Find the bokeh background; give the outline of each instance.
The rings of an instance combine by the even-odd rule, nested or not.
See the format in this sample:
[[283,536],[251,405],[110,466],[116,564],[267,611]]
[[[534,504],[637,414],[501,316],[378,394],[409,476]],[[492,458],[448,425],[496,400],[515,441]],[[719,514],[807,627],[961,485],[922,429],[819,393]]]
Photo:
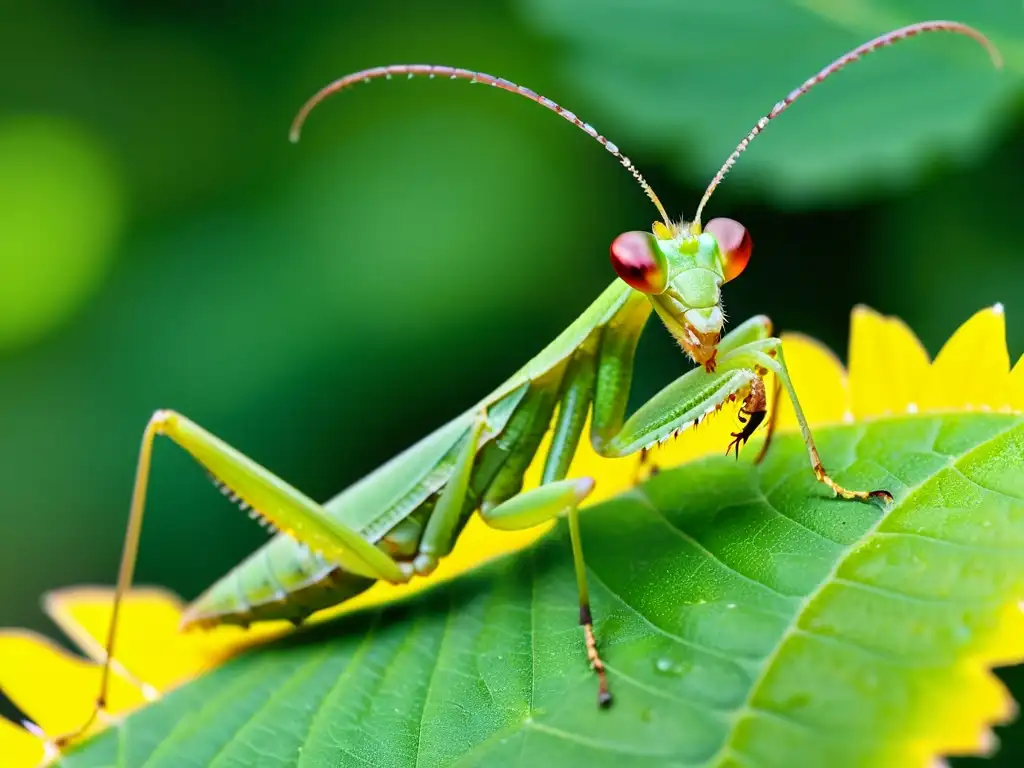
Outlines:
[[[606,248],[616,233],[649,226],[655,213],[626,173],[585,135],[528,101],[467,83],[400,81],[357,89],[314,112],[301,145],[289,145],[285,133],[296,108],[321,84],[353,69],[395,62],[448,63],[504,76],[547,94],[597,126],[638,163],[673,213],[691,213],[707,181],[759,115],[828,60],[875,34],[914,20],[952,17],[978,25],[1002,47],[1008,66],[996,73],[982,50],[966,39],[937,35],[885,52],[835,78],[768,128],[716,195],[707,214],[738,217],[751,229],[757,248],[746,274],[726,289],[727,310],[735,320],[766,311],[781,329],[807,331],[844,355],[849,311],[858,301],[907,319],[932,353],[970,313],[998,301],[1006,305],[1011,356],[1024,348],[1024,8],[1008,0],[797,1],[729,0],[390,0],[297,3],[89,0],[16,1],[0,11],[0,624],[54,632],[38,607],[42,592],[69,584],[113,582],[141,429],[155,407],[178,408],[318,499],[326,498],[475,401],[556,335],[612,278]],[[182,452],[162,444],[157,451],[138,579],[193,596],[264,540],[261,530],[231,510]],[[654,324],[641,347],[635,396],[650,394],[686,367],[666,335]],[[1024,734],[1009,730],[1004,761],[1014,765]]]

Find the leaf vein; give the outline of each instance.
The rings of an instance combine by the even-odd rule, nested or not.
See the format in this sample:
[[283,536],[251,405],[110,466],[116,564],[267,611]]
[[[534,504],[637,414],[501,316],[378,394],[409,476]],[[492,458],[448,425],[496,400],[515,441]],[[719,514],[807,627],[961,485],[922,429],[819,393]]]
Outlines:
[[902,657],[888,654],[844,636],[827,634],[804,626],[799,626],[792,633],[797,636],[803,636],[830,646],[837,650],[857,653],[868,656],[888,664],[893,664],[910,669],[932,665],[918,665],[908,662]]
[[887,531],[879,530],[873,536],[877,538],[906,538],[917,539],[978,554],[996,554],[1003,555],[1014,554],[1018,547],[1008,547],[988,546],[965,542],[961,542],[922,532],[904,531]]
[[[908,492],[899,503],[895,505],[871,524],[857,542],[852,543],[838,557],[832,568],[815,589],[802,599],[789,624],[783,631],[777,642],[762,663],[760,672],[751,686],[744,704],[736,710],[733,716],[733,727],[723,744],[717,756],[712,758],[711,765],[724,765],[724,752],[733,749],[732,742],[736,734],[738,724],[746,717],[751,715],[751,707],[755,704],[759,692],[780,657],[781,649],[786,645],[787,641],[800,627],[801,620],[808,609],[821,595],[825,587],[837,579],[839,571],[850,555],[857,550],[858,544],[867,542],[889,517],[893,513],[916,495],[919,490],[934,478],[934,474],[930,474]],[[1015,423],[1009,427],[999,431],[965,451],[956,459],[956,463],[961,462],[970,455],[1010,432],[1020,427],[1020,423]],[[856,440],[858,444],[867,432],[863,431]],[[856,456],[856,443],[852,450]]]
[[832,583],[846,586],[874,593],[884,597],[902,602],[920,605],[954,605],[962,603],[976,605],[978,601],[974,599],[960,600],[954,600],[947,598],[934,598],[917,595],[890,587],[878,585],[846,577],[837,576],[832,579]]
[[706,714],[710,711],[716,715],[722,715],[733,710],[730,708],[718,706],[713,703],[699,704],[692,699],[674,695],[654,686],[649,685],[623,672],[619,669],[605,662],[606,669],[615,674],[616,678],[650,694],[681,705],[700,714]]
[[424,754],[422,750],[423,731],[426,720],[426,715],[428,706],[438,674],[442,667],[441,662],[444,646],[451,633],[451,627],[454,614],[453,606],[450,598],[436,653],[432,670],[427,685],[427,689],[423,696],[423,704],[421,708],[415,749],[416,759],[415,766],[419,768],[421,759]]
[[844,547],[843,543],[830,538],[818,531],[782,512],[780,508],[775,505],[766,494],[761,494],[760,498],[769,509],[779,517],[808,532],[820,539],[821,541],[841,547]]
[[1009,500],[1018,505],[1024,502],[1024,498],[1013,495],[1000,490],[988,487],[984,485],[972,477],[968,475],[959,467],[953,464],[951,469],[977,488],[987,493],[995,495]]
[[219,712],[224,704],[237,698],[241,692],[258,686],[271,669],[270,654],[266,654],[257,661],[255,667],[246,674],[242,675],[223,688],[189,716],[179,720],[146,758],[142,768],[151,764],[155,758],[168,750],[191,732],[197,722],[201,722],[206,714]]
[[[718,555],[707,548],[691,535],[671,522],[661,509],[657,507],[641,487],[637,486],[629,492],[638,496],[642,501],[659,519],[664,525],[676,535],[706,557],[709,562],[717,565],[725,571],[748,583],[782,598],[789,600],[801,596],[787,594],[768,584],[739,571],[733,566],[727,563]],[[779,614],[783,618],[790,618]]]
[[639,751],[617,743],[596,739],[576,733],[560,729],[540,723],[534,720],[528,720],[524,722],[524,728],[536,730],[555,737],[596,750],[602,750],[635,757],[662,757],[666,754],[661,751]]
[[[315,715],[311,718],[306,732],[305,745],[309,744],[313,734],[321,729],[326,713],[327,703],[336,697],[344,682],[348,680],[352,671],[357,668],[357,664],[371,647],[375,632],[383,613],[378,611],[374,614],[365,634],[360,640],[343,672],[337,677],[334,683],[321,699]],[[339,749],[347,753],[347,749],[339,743],[335,742]],[[305,762],[300,760],[300,766]]]
[[614,591],[594,572],[590,571],[594,582],[599,585],[613,598],[637,617],[648,627],[664,637],[684,646],[690,647],[700,652],[729,662],[741,667],[740,661],[746,661],[757,662],[762,660],[763,656],[741,656],[734,654],[729,654],[709,646],[704,645],[675,634],[655,623],[647,616]]
[[320,653],[314,655],[304,663],[296,667],[282,680],[280,684],[257,709],[246,717],[245,721],[236,727],[230,738],[220,746],[207,764],[213,767],[229,747],[239,742],[241,736],[251,724],[255,723],[261,714],[265,713],[278,701],[289,693],[292,683],[320,665],[324,657],[328,655],[329,648],[325,647]]

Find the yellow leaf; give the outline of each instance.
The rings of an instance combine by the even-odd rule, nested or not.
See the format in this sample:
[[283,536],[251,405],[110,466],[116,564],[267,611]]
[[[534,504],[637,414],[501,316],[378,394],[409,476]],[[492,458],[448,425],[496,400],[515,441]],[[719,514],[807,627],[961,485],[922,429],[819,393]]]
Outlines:
[[927,353],[914,333],[898,318],[884,316],[865,306],[857,306],[852,313],[849,352],[849,376],[853,414],[855,419],[860,419],[902,413],[920,401],[921,392],[927,380],[929,361]]
[[1009,407],[1013,410],[1018,411],[1024,410],[1024,354],[1018,360],[1011,372],[1009,377],[1007,389],[1007,398]]
[[0,717],[0,751],[8,765],[14,768],[21,766],[34,766],[40,764],[45,758],[44,741],[20,727]]
[[[267,625],[258,625],[248,632],[237,627],[221,627],[211,631],[182,633],[178,631],[183,606],[180,598],[164,590],[151,588],[135,588],[125,597],[119,624],[115,654],[115,670],[149,696],[191,679],[247,646],[279,633]],[[44,600],[44,608],[57,625],[94,661],[101,662],[105,655],[104,648],[111,618],[113,591],[108,588],[76,587],[49,593]]]
[[[787,333],[782,336],[784,357],[788,367],[802,408],[810,426],[842,422],[849,419],[850,409],[850,399],[846,373],[841,363],[832,351],[819,342],[803,334]],[[797,429],[797,422],[794,410],[788,398],[782,397],[778,421],[778,429]]]
[[[57,735],[75,731],[87,721],[93,709],[100,684],[100,668],[91,662],[72,656],[44,637],[28,632],[6,630],[0,633],[0,684],[7,696],[48,734]],[[139,689],[115,675],[111,679],[107,710],[114,715],[133,709],[146,700]],[[98,722],[90,732],[100,730],[102,724]],[[4,754],[5,743],[0,742],[0,754]]]
[[963,324],[942,348],[930,369],[927,383],[922,392],[920,407],[921,411],[946,410],[976,410],[986,408],[999,408],[1008,402],[1009,360],[1005,339],[1005,315],[1001,304],[980,311]]

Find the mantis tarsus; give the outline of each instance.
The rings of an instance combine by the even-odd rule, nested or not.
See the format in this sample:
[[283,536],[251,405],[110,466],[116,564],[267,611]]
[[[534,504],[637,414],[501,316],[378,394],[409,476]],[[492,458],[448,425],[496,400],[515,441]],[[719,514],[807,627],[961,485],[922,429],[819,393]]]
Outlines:
[[[611,702],[604,665],[596,647],[577,510],[594,486],[594,478],[565,478],[589,414],[593,447],[603,456],[619,457],[652,448],[730,400],[742,400],[741,427],[728,448],[738,450],[766,418],[765,376],[771,372],[791,400],[816,478],[844,499],[893,498],[886,490],[850,490],[835,483],[825,470],[795,393],[780,345],[766,316],[752,317],[724,336],[720,287],[743,272],[753,247],[747,230],[735,221],[718,218],[701,227],[701,214],[712,193],[752,140],[776,117],[817,84],[863,55],[923,32],[944,31],[965,35],[984,45],[998,67],[1000,54],[979,31],[952,21],[928,21],[895,30],[856,47],[818,72],[773,107],[738,145],[709,184],[692,221],[674,222],[635,165],[591,126],[548,99],[508,81],[468,70],[428,65],[395,65],[360,71],[337,80],[313,96],[295,117],[291,135],[294,141],[311,110],[327,96],[360,82],[381,78],[422,75],[484,83],[522,95],[561,115],[603,145],[633,176],[662,216],[650,232],[627,232],[614,239],[609,252],[618,278],[561,335],[486,398],[322,506],[184,416],[166,409],[155,412],[144,431],[108,637],[100,691],[93,715],[81,729],[58,740],[61,746],[85,731],[105,707],[121,601],[131,582],[140,535],[154,436],[164,434],[194,456],[228,497],[281,532],[192,603],[183,619],[184,628],[288,618],[297,624],[313,612],[344,601],[381,579],[397,583],[430,573],[446,555],[474,510],[494,529],[522,529],[567,515],[587,658],[598,679],[598,703],[604,707]],[[696,366],[625,418],[636,345],[653,309]],[[553,431],[540,486],[522,493],[523,477],[548,429]]]

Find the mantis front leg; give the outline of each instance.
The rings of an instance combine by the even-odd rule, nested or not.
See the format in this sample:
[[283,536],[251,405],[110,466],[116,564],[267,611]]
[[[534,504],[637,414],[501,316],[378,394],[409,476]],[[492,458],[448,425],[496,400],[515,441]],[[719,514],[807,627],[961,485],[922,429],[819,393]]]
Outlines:
[[886,490],[865,491],[848,489],[835,482],[826,471],[814,441],[811,431],[801,407],[787,367],[784,358],[781,340],[777,338],[768,338],[739,346],[721,359],[724,368],[761,368],[772,371],[790,398],[810,460],[816,478],[839,496],[851,500],[867,500],[871,498],[879,498],[890,503],[893,499],[892,494]]
[[[638,340],[638,331],[632,324],[626,322],[607,327],[601,349],[591,439],[596,452],[607,457],[623,457],[649,448],[706,415],[737,395],[747,396],[753,388],[764,390],[755,366],[719,365],[712,374],[699,367],[682,375],[638,408],[627,421],[625,414],[630,387],[633,351]],[[756,316],[738,326],[718,343],[718,360],[724,361],[749,344],[770,338],[771,322],[766,316]]]
[[765,398],[762,377],[768,371],[772,371],[791,401],[816,478],[842,498],[864,500],[875,498],[891,501],[892,495],[886,490],[863,491],[847,489],[834,481],[825,469],[784,360],[781,340],[771,336],[771,323],[767,317],[758,316],[742,324],[721,340],[718,347],[717,368],[713,374],[698,368],[681,376],[644,404],[624,424],[622,418],[629,387],[615,386],[615,380],[603,389],[599,386],[596,394],[593,441],[596,451],[608,457],[625,456],[649,446],[709,412],[731,397],[743,394],[748,421],[741,432],[732,436],[744,442],[764,418]]

